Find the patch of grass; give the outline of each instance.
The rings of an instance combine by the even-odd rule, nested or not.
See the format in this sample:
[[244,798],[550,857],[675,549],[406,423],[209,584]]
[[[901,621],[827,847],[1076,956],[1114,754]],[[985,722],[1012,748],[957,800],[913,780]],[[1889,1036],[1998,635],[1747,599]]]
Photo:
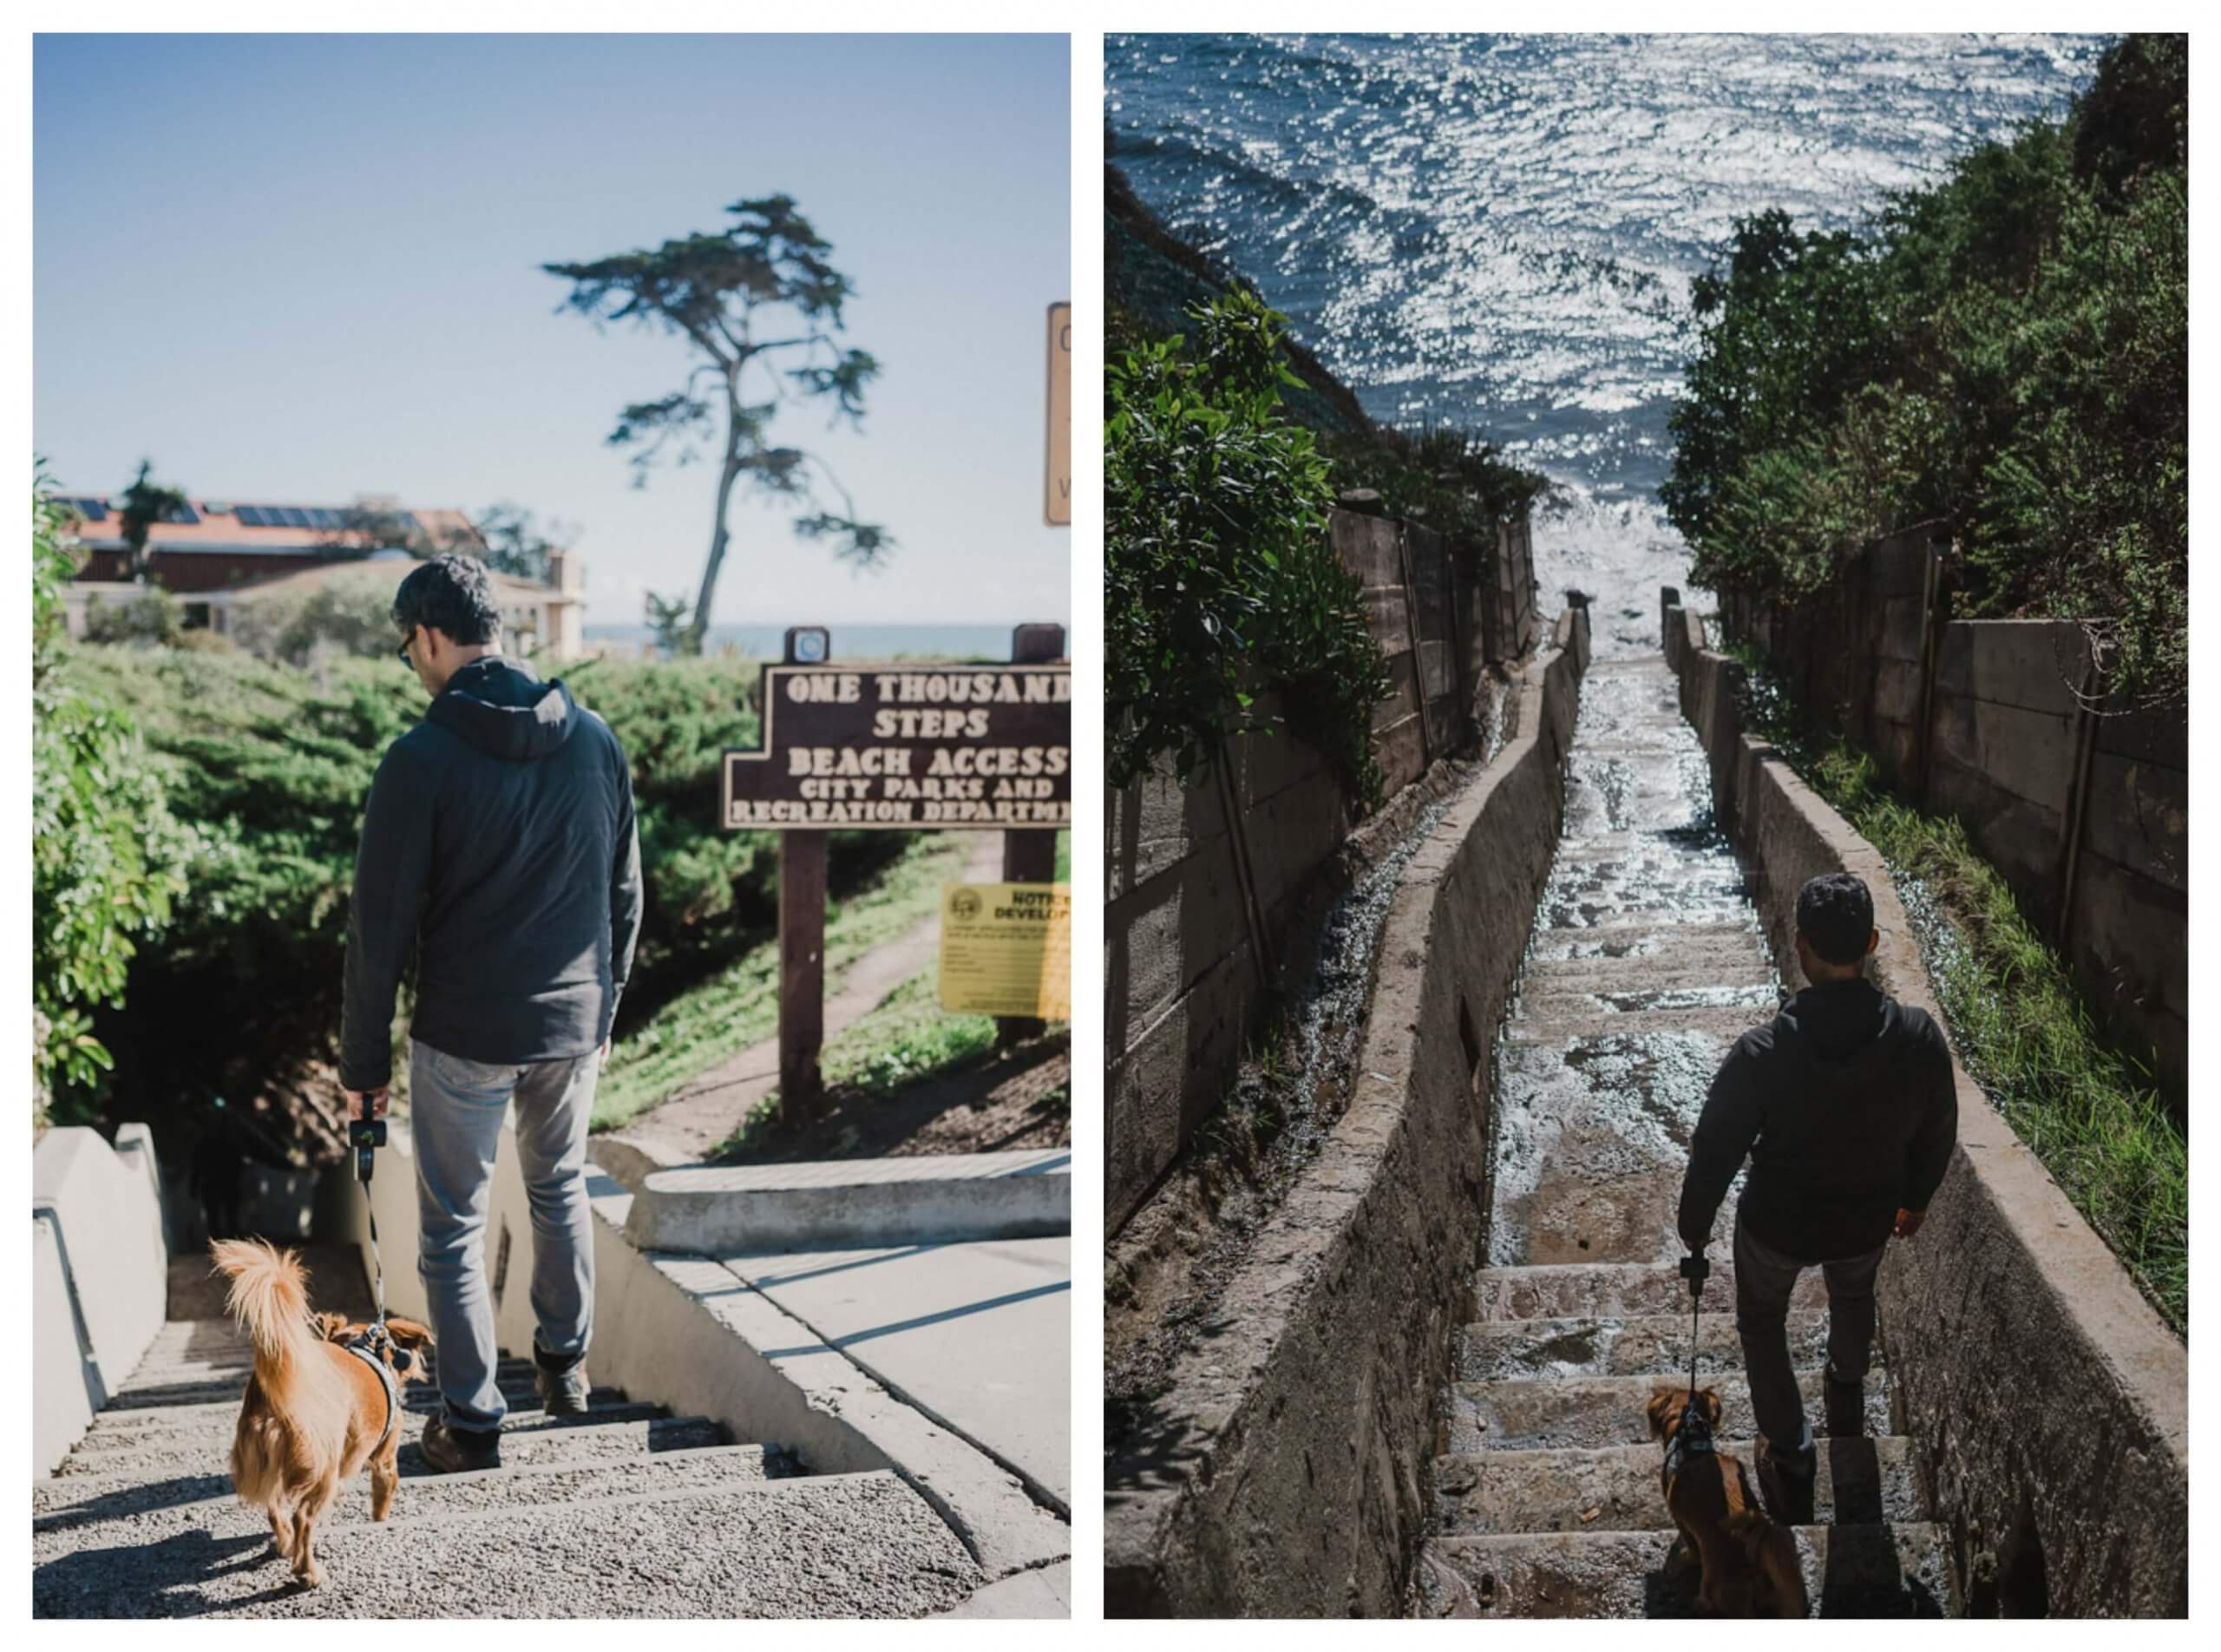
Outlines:
[[2141,1065],[2106,1042],[2085,1006],[2064,960],[2022,913],[2004,878],[1977,853],[1957,819],[1926,814],[1884,793],[1870,758],[1843,741],[1809,736],[1753,648],[1739,644],[1726,650],[1746,667],[1745,727],[1775,744],[1798,774],[1880,852],[1909,902],[1932,903],[1935,923],[1915,925],[1959,1059],[2178,1334],[2186,1334],[2188,1312],[2187,1139],[2172,1124]]
[[[940,1008],[937,993],[937,968],[929,967],[901,983],[874,1009],[827,1041],[821,1056],[821,1072],[828,1092],[872,1099],[887,1099],[915,1084],[971,1063],[993,1051],[997,1031],[994,1019],[981,1015],[950,1015]],[[779,1103],[776,1091],[763,1098],[717,1150],[719,1155],[742,1149],[776,1120]]]
[[[724,971],[666,1002],[643,1025],[614,1045],[597,1093],[593,1118],[595,1130],[615,1128],[661,1101],[685,1081],[776,1032],[779,962],[776,934],[768,932]],[[942,884],[958,878],[970,850],[970,835],[958,832],[921,834],[874,882],[845,900],[829,901],[826,930],[827,988],[835,992],[844,974],[864,952],[898,936],[936,910]]]

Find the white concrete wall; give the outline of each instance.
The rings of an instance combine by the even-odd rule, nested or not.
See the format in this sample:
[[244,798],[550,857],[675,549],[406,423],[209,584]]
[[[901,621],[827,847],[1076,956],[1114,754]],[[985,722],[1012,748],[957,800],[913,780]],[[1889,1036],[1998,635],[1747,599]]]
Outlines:
[[48,1473],[81,1436],[90,1418],[130,1376],[161,1326],[166,1316],[167,1253],[164,1244],[159,1177],[150,1135],[145,1124],[126,1124],[113,1148],[95,1130],[76,1127],[51,1130],[33,1150],[34,1229],[33,1333],[35,1470]]

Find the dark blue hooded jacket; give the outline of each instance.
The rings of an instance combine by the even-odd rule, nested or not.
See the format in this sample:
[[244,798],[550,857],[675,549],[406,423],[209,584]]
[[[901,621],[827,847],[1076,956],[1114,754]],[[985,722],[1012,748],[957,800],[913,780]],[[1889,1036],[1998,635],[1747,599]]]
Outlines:
[[618,738],[600,717],[576,706],[562,682],[542,682],[516,661],[488,654],[459,669],[419,723],[390,747],[372,782],[358,850],[346,951],[340,1079],[346,1089],[372,1091],[390,1082],[390,1032],[398,985],[413,952],[419,962],[411,1038],[455,1057],[502,1065],[586,1055],[607,1039],[634,956],[643,893],[629,767]]

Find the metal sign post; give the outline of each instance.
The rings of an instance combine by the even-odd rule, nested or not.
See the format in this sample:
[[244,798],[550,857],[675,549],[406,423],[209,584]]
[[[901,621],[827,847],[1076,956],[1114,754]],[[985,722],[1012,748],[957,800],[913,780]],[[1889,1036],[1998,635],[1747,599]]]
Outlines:
[[[1011,883],[1052,882],[1055,875],[1056,836],[1054,830],[1006,830],[1003,859],[1003,880]],[[1027,625],[1015,628],[1011,655],[1014,662],[1060,661],[1065,653],[1065,627],[1055,625]],[[1047,1023],[1032,1018],[997,1017],[997,1047],[1006,1048],[1042,1034]]]
[[1071,308],[1069,302],[1052,305],[1048,309],[1048,375],[1046,421],[1046,475],[1045,483],[1045,519],[1047,526],[1071,526]]

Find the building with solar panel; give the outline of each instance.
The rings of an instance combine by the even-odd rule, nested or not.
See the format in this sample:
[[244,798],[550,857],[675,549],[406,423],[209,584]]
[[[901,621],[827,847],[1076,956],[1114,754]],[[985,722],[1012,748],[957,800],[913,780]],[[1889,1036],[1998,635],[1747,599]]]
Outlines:
[[[150,529],[147,550],[148,581],[181,598],[187,626],[227,634],[239,607],[272,597],[305,595],[326,584],[385,581],[396,587],[407,569],[392,566],[439,550],[483,552],[484,543],[465,514],[455,509],[403,508],[391,499],[366,496],[346,507],[319,507],[194,500]],[[549,556],[550,580],[543,584],[497,573],[493,577],[503,608],[505,645],[521,652],[541,648],[564,660],[584,653],[584,566],[573,551],[554,551]],[[99,601],[128,600],[136,590],[116,502],[93,496],[62,496],[56,501],[76,513],[75,536],[87,558],[68,594],[69,633],[82,637],[89,606]]]

